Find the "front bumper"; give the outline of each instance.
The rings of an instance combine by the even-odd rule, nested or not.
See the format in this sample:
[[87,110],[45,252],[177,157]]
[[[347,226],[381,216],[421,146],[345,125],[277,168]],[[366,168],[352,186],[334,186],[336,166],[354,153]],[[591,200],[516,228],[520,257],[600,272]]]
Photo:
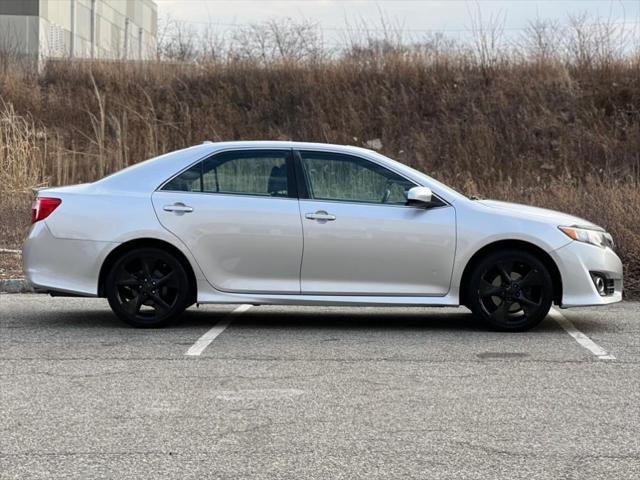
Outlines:
[[23,271],[28,281],[38,290],[63,292],[91,296],[97,296],[99,272],[104,260],[110,251],[119,244],[111,242],[102,242],[86,240],[66,239],[54,237],[43,220],[34,224],[23,246]]
[[[560,307],[565,308],[583,306],[594,306],[614,303],[622,300],[623,278],[622,262],[611,248],[603,248],[576,241],[572,242],[550,253],[560,272],[562,280],[562,299]],[[598,292],[591,275],[593,271],[613,281],[613,292],[605,296],[601,296]]]

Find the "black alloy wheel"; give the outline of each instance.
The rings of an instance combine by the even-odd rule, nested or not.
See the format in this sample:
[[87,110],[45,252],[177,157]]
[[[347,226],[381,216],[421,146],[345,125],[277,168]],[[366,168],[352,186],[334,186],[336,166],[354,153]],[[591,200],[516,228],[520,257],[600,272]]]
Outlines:
[[537,257],[526,251],[507,250],[492,253],[480,261],[473,271],[467,296],[468,304],[474,314],[494,329],[505,331],[525,331],[539,324],[547,315],[551,307],[553,295],[552,280],[547,268]]
[[156,248],[140,248],[128,252],[116,261],[107,277],[105,286],[109,304],[116,315],[129,324],[136,327],[151,328],[163,326],[176,317],[187,307],[190,296],[188,276],[182,264],[173,256],[164,250]]

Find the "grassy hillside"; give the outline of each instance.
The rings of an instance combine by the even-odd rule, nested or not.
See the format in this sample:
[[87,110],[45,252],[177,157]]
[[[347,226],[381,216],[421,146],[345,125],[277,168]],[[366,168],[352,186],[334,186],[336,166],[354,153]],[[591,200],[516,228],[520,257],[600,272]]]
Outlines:
[[625,264],[627,293],[640,295],[640,62],[629,57],[585,62],[577,58],[506,58],[493,62],[480,62],[467,56],[418,51],[371,51],[321,58],[260,61],[243,59],[212,61],[200,64],[156,63],[136,66],[117,63],[50,63],[40,74],[9,67],[0,73],[0,247],[18,248],[29,224],[29,187],[41,184],[54,185],[90,181],[129,164],[172,150],[206,140],[257,139],[292,139],[379,147],[380,152],[417,168],[467,194],[526,203],[571,212],[605,226],[613,235]]

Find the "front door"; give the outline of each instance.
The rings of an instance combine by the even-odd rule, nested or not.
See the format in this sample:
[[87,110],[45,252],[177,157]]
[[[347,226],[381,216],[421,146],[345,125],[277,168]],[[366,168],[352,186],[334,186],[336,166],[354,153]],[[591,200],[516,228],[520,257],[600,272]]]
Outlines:
[[219,153],[202,161],[178,175],[153,194],[152,201],[161,224],[184,242],[190,250],[210,283],[219,290],[233,292],[300,293],[299,275],[302,252],[302,228],[290,150],[244,150]]
[[315,151],[300,151],[300,156],[303,175],[309,198],[300,200],[304,237],[304,249],[301,273],[301,289],[303,294],[366,295],[409,295],[442,296],[449,291],[455,251],[455,210],[443,201],[433,208],[406,206],[406,191],[416,184],[377,164],[357,156]]

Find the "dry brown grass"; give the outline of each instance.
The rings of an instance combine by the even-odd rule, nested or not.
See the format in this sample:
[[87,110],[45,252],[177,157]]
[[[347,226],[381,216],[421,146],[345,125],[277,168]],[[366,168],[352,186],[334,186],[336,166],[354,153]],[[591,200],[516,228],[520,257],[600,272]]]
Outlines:
[[32,197],[31,188],[43,185],[48,155],[47,147],[50,142],[45,131],[36,127],[35,122],[28,117],[16,114],[12,104],[0,99],[0,194],[1,198],[0,211],[0,249],[4,246],[14,246],[22,240],[25,230],[25,224],[29,218],[29,208]]
[[627,293],[640,295],[640,62],[632,57],[574,62],[554,57],[519,58],[506,57],[486,63],[462,52],[434,54],[434,50],[388,51],[354,49],[346,56],[305,60],[225,60],[193,65],[170,63],[136,64],[51,62],[40,76],[9,69],[0,74],[0,162],[1,170],[0,247],[17,247],[28,226],[28,188],[43,182],[63,184],[94,180],[112,171],[163,152],[208,140],[255,139],[289,139],[363,145],[367,140],[379,138],[383,153],[418,168],[469,194],[534,204],[578,214],[606,227],[612,232],[625,265]]

